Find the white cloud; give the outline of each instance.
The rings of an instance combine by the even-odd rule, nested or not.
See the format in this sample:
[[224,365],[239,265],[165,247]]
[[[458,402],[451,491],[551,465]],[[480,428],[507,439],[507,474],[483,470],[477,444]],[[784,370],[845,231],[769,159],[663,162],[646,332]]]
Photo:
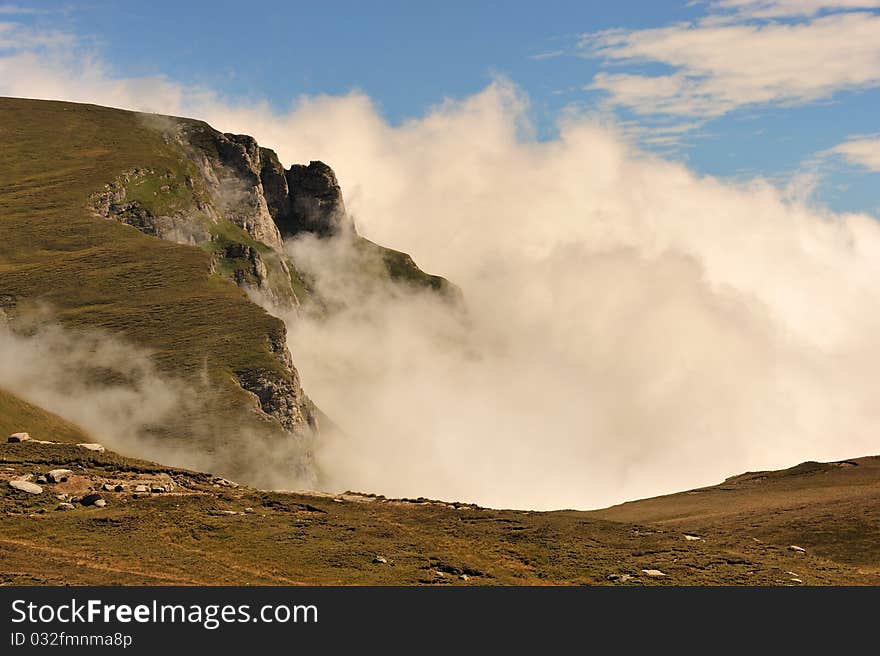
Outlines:
[[[734,184],[703,176],[629,146],[614,128],[575,114],[567,116],[558,139],[539,143],[528,137],[527,101],[515,87],[500,80],[469,99],[445,102],[418,119],[391,127],[364,95],[301,98],[287,111],[223,102],[207,91],[187,89],[164,79],[116,79],[95,59],[70,60],[54,53],[25,52],[0,59],[0,93],[77,100],[202,117],[222,130],[250,133],[288,162],[321,159],[335,167],[356,222],[368,238],[410,252],[424,269],[451,277],[467,296],[470,315],[465,324],[426,298],[348,298],[351,307],[327,324],[290,320],[291,348],[308,392],[349,435],[330,439],[315,453],[333,486],[406,496],[426,496],[522,507],[586,507],[712,483],[736,472],[875,453],[880,410],[873,381],[880,366],[880,227],[865,214],[836,214],[811,206],[801,184],[787,191],[760,179]],[[330,252],[313,265],[325,287],[340,273]]]
[[[659,64],[670,68],[671,72],[660,75],[602,72],[594,77],[592,88],[608,93],[609,102],[645,115],[657,113],[690,116],[718,116],[746,105],[787,104],[803,103],[831,97],[840,91],[880,86],[880,15],[866,12],[845,12],[824,15],[800,22],[752,21],[747,17],[725,22],[684,23],[660,28],[636,30],[617,29],[583,35],[581,46],[585,56],[600,58],[611,64]],[[778,12],[789,12],[790,3],[772,3]],[[827,8],[834,3],[820,3]]]
[[863,167],[874,172],[880,172],[880,135],[869,135],[852,137],[840,144],[819,154],[826,156],[839,156],[849,163]]
[[880,8],[880,0],[719,0],[712,3],[712,8],[720,10],[731,10],[755,18],[813,16],[824,11],[854,10]]

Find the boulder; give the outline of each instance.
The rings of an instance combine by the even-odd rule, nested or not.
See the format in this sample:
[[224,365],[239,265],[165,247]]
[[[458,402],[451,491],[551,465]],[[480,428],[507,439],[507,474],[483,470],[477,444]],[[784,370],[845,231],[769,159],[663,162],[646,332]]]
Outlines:
[[89,493],[84,496],[80,499],[80,503],[84,506],[97,505],[97,501],[104,501],[101,495],[97,493]]
[[47,472],[46,477],[50,483],[59,483],[66,482],[68,478],[73,472],[68,469],[54,469]]
[[105,507],[108,503],[102,498],[96,500],[93,504],[96,507]]
[[32,494],[41,494],[43,491],[42,487],[34,483],[28,481],[18,480],[11,480],[9,483],[10,487],[20,491]]
[[68,502],[62,502],[57,505],[55,509],[57,511],[67,511],[74,510],[75,506]]
[[31,439],[30,435],[26,432],[17,432],[9,435],[8,439],[8,443],[18,443],[27,441]]

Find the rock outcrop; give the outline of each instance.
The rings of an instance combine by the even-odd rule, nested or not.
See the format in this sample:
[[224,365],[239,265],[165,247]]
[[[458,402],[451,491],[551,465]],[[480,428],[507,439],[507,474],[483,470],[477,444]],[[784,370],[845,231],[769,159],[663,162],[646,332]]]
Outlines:
[[342,233],[354,234],[354,225],[346,212],[340,187],[334,172],[328,165],[319,161],[312,161],[307,165],[293,165],[286,173],[287,184],[289,192],[289,215],[278,217],[278,224],[283,236],[288,237],[307,232],[323,237],[333,236]]

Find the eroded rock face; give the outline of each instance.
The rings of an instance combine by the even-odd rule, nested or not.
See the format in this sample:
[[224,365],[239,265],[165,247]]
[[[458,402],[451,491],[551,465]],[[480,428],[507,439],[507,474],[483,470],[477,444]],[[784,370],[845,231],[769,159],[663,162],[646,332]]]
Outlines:
[[294,165],[287,171],[286,176],[290,199],[290,216],[279,219],[279,227],[285,238],[304,232],[309,232],[325,237],[347,232],[354,233],[354,226],[346,212],[340,187],[333,171],[329,166],[319,161],[312,161],[307,165]]
[[295,433],[304,433],[308,430],[316,431],[318,427],[312,403],[302,389],[299,377],[286,344],[285,335],[270,335],[269,342],[270,349],[282,365],[286,374],[281,374],[267,370],[238,372],[240,385],[256,397],[261,412],[277,420],[284,428]]
[[251,136],[219,133],[203,123],[182,123],[176,138],[188,156],[197,164],[208,187],[217,209],[228,219],[246,231],[253,238],[278,251],[282,248],[282,239],[268,206],[261,179],[262,163],[262,150]]

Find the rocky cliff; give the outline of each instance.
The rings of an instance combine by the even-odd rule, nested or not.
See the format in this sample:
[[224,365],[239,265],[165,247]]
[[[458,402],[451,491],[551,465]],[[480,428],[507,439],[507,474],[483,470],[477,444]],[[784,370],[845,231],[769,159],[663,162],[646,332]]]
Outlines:
[[[296,308],[310,296],[309,285],[283,247],[284,241],[305,234],[353,241],[359,258],[367,255],[380,265],[388,279],[441,291],[452,289],[444,279],[423,273],[408,255],[373,244],[359,236],[343,202],[342,190],[332,169],[320,160],[284,169],[274,150],[260,146],[251,136],[219,132],[200,120],[153,118],[147,124],[181,155],[185,165],[176,169],[136,168],[128,170],[90,197],[91,209],[100,216],[118,221],[159,239],[200,246],[211,253],[210,272],[232,279],[239,287],[258,290],[275,306]],[[275,370],[260,369],[236,372],[239,384],[257,399],[259,410],[293,432],[317,427],[316,410],[303,391],[283,333],[269,337],[269,345],[280,366]]]

